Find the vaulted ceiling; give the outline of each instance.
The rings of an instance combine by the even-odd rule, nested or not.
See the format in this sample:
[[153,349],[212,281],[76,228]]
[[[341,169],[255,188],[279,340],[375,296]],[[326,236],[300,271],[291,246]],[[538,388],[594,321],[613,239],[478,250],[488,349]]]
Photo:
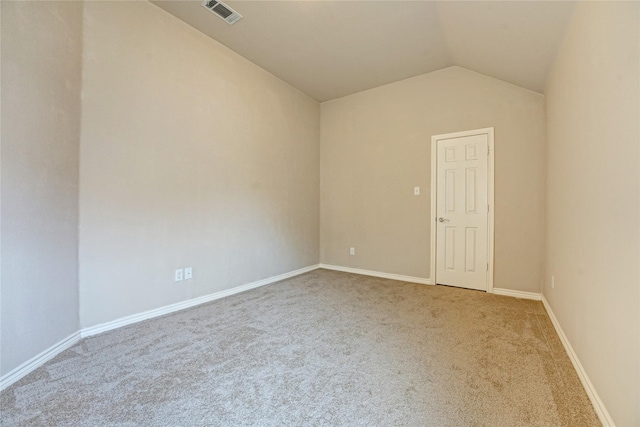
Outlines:
[[488,2],[480,1],[450,1],[442,2],[420,1],[334,1],[312,0],[286,1],[224,1],[244,17],[232,26],[202,7],[200,1],[177,1],[152,1],[158,6],[319,101],[325,101],[450,66],[457,65],[539,92],[543,92],[546,78],[573,10],[573,2],[537,1]]

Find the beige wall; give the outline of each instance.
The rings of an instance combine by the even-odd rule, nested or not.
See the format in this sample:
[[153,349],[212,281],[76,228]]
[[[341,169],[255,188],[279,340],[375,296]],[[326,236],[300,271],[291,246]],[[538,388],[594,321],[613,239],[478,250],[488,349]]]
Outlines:
[[2,23],[1,82],[2,113],[1,148],[1,265],[1,309],[0,374],[4,374],[78,330],[78,154],[80,127],[81,42],[82,28],[82,4],[78,2],[3,2],[1,6]]
[[[540,293],[543,263],[545,148],[544,100],[542,95],[459,67],[450,68],[398,82],[321,104],[321,262],[336,265],[425,278],[429,278],[430,235],[430,147],[432,135],[489,127],[495,127],[495,287]],[[414,186],[421,186],[421,196],[413,196]],[[356,256],[349,256],[350,246],[356,247]]]
[[[278,274],[321,262],[425,278],[429,277],[430,139],[431,135],[494,126],[496,131],[496,287],[538,292],[543,281],[545,295],[608,410],[618,425],[639,425],[640,377],[640,172],[638,4],[583,4],[578,8],[556,62],[546,94],[548,153],[545,149],[545,99],[540,95],[456,66],[318,105],[319,104],[147,2],[88,2],[84,10],[79,2],[1,2],[2,36],[1,221],[1,375],[79,329]],[[195,279],[175,284],[173,269],[192,265]],[[80,139],[80,80],[83,84],[82,134]],[[543,277],[543,240],[547,240],[546,272]],[[80,213],[80,266],[78,262],[78,209]],[[422,196],[412,196],[413,186],[422,187]],[[355,246],[358,254],[349,257],[348,247]],[[548,283],[552,273],[556,278],[555,289]],[[545,193],[548,197],[545,235]]]
[[[544,294],[589,377],[616,424],[620,426],[640,425],[640,304],[639,250],[640,216],[639,160],[640,129],[639,3],[596,2],[579,4],[553,68],[546,92],[548,157],[547,192],[548,196],[546,244],[547,250]],[[555,288],[550,287],[550,276],[555,275]]]
[[[319,104],[278,79],[148,2],[89,2],[85,5],[80,210],[80,314],[82,328],[317,264],[319,248]],[[192,281],[173,282],[174,268],[192,266],[195,274]]]

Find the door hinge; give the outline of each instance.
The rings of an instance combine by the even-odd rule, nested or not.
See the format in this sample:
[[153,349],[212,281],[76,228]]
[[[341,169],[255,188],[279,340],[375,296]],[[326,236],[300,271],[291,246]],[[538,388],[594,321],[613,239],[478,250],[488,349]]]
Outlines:
[[489,269],[489,263],[487,263],[486,268],[487,272]]
[[487,212],[490,212],[490,207],[491,206],[487,205]]
[[487,150],[487,154],[491,153],[490,152],[490,147],[488,146]]

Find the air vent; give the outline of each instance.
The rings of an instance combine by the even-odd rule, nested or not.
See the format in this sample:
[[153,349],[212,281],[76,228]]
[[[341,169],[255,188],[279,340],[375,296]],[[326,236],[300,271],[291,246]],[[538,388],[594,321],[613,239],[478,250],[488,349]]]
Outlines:
[[231,25],[233,24],[243,17],[227,5],[220,1],[212,0],[205,0],[201,5],[210,11],[215,14],[226,22]]

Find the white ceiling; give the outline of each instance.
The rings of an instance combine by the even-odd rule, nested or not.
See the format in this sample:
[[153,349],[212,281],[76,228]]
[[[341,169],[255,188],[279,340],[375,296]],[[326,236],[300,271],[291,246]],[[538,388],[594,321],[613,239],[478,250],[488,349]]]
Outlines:
[[450,66],[457,65],[539,92],[544,90],[545,80],[573,9],[573,3],[552,1],[474,2],[453,1],[441,2],[419,1],[337,1],[308,0],[288,1],[224,1],[244,17],[232,27],[201,6],[201,1],[177,1],[152,1],[160,7],[319,101],[325,101]]

